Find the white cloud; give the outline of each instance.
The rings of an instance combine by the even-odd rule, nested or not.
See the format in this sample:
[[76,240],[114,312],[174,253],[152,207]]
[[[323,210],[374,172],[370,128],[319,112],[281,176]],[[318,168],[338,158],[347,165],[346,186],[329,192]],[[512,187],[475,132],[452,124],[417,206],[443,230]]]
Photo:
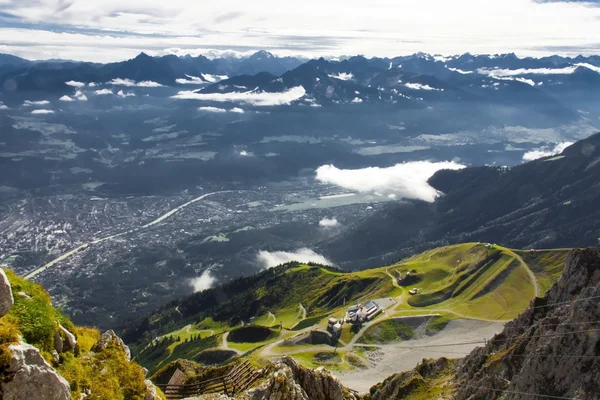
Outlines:
[[76,100],[81,101],[86,101],[88,100],[87,96],[82,92],[83,91],[77,90],[74,96]]
[[176,99],[224,102],[240,102],[250,104],[256,106],[275,106],[288,104],[303,97],[306,92],[302,86],[298,86],[290,89],[285,92],[277,92],[273,93],[267,92],[257,92],[253,91],[243,92],[221,93],[200,93],[192,91],[181,91],[176,95],[172,97]]
[[194,292],[200,292],[212,288],[216,282],[216,278],[212,275],[210,270],[206,270],[200,277],[192,278],[189,283],[194,288]]
[[118,91],[117,95],[122,98],[131,97],[135,97],[136,95],[135,93],[131,92],[124,92],[123,90],[119,90],[119,93]]
[[524,75],[564,75],[573,74],[578,67],[583,67],[594,71],[600,73],[600,67],[595,66],[587,63],[578,63],[571,66],[560,68],[548,68],[526,69],[524,68],[512,70],[508,69],[492,69],[480,68],[476,70],[480,74],[495,77],[510,77]]
[[472,74],[475,72],[471,71],[466,71],[456,68],[446,67],[448,70],[459,73],[464,75],[468,74]]
[[97,84],[93,82],[89,82],[91,83],[88,83],[88,87],[96,87],[97,85]]
[[250,157],[255,155],[251,152],[245,151],[247,150],[243,150],[239,152],[239,155],[243,157]]
[[573,142],[563,142],[556,144],[554,148],[545,147],[540,149],[529,151],[524,154],[523,159],[525,161],[531,161],[546,157],[557,155],[563,152],[565,149],[573,144]]
[[28,106],[26,107],[33,106],[39,106],[51,104],[50,103],[48,100],[35,101],[25,100],[23,104],[23,106]]
[[354,79],[353,78],[353,74],[351,73],[347,73],[341,72],[343,73],[328,75],[328,76],[332,78],[346,81]]
[[9,107],[5,105],[1,102],[0,103],[0,110],[8,110],[9,108]]
[[339,169],[332,165],[326,165],[319,167],[316,171],[316,179],[324,183],[334,184],[349,190],[372,193],[376,193],[387,196],[394,193],[398,198],[417,199],[432,202],[441,194],[426,182],[439,170],[447,169],[458,170],[466,167],[454,162],[438,162],[420,161],[399,164],[386,168],[372,167],[354,170],[345,170]]
[[42,109],[32,110],[31,114],[38,115],[52,114],[56,113],[52,110]]
[[227,111],[226,109],[215,107],[209,106],[205,106],[207,107],[199,107],[200,112],[201,111],[215,113],[226,113]]
[[95,94],[99,96],[104,95],[111,95],[115,94],[111,91],[113,90],[108,89],[104,88],[106,89],[97,90],[96,89]]
[[76,100],[66,95],[65,95],[61,97],[60,96],[59,100],[65,102],[73,102]]
[[206,83],[206,82],[199,77],[192,76],[186,74],[187,79],[183,78],[179,78],[175,80],[177,84],[188,85],[202,85]]
[[329,228],[334,227],[339,225],[339,223],[337,219],[335,218],[330,219],[328,218],[324,218],[318,222],[320,227]]
[[312,262],[327,265],[332,265],[332,262],[321,255],[308,248],[302,248],[294,252],[276,251],[277,252],[259,251],[257,258],[258,262],[265,268],[272,268],[282,264],[294,261],[305,263]]
[[[0,0],[0,4],[25,28],[0,27],[1,43],[12,53],[34,59],[61,58],[91,61],[121,60],[133,57],[142,50],[155,54],[168,52],[177,54],[219,52],[210,50],[232,48],[243,51],[265,48],[278,54],[302,54],[310,57],[362,53],[368,56],[394,56],[422,51],[434,54],[481,53],[503,53],[514,51],[521,55],[546,55],[558,49],[564,54],[596,53],[599,9],[576,1],[557,1],[507,0],[482,4],[480,0],[458,0],[451,2],[440,0],[376,0],[361,2],[307,0],[302,2],[286,3],[284,7],[273,7],[272,2],[241,2],[234,0],[207,3],[184,0],[131,0],[126,3],[113,0],[95,2],[93,7],[83,0],[68,1],[69,8],[60,12],[56,10],[57,0],[22,1],[16,0]],[[427,24],[423,23],[423,15],[427,15]],[[237,15],[228,18],[233,9]],[[473,32],[486,32],[475,36]]]
[[164,86],[160,84],[152,81],[142,81],[138,82],[128,79],[116,78],[107,83],[107,84],[116,86],[135,87],[155,88]]
[[361,103],[364,101],[360,98],[356,97],[352,100],[352,103]]
[[207,82],[214,83],[218,82],[222,80],[228,79],[228,76],[226,75],[216,75],[206,74],[202,74],[202,76]]
[[438,89],[430,86],[426,84],[412,83],[406,83],[405,86],[410,89],[417,90],[436,91],[444,91],[444,89]]
[[81,82],[79,82],[71,80],[72,81],[65,82],[66,85],[78,88],[84,87],[85,85],[85,83]]
[[242,114],[246,112],[242,109],[237,107],[235,107],[228,111],[230,111],[230,112]]

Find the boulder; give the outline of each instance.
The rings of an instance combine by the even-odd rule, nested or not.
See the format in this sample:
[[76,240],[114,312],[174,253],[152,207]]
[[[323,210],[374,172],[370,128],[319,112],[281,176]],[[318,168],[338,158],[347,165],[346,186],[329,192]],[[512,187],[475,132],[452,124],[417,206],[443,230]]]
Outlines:
[[58,330],[54,332],[54,350],[58,353],[62,353],[63,351],[63,341],[59,331]]
[[65,328],[61,325],[59,325],[59,328],[61,332],[66,338],[66,340],[63,340],[63,351],[74,351],[76,346],[77,342],[75,335],[70,332]]
[[6,315],[12,308],[14,304],[14,300],[10,283],[3,269],[0,268],[0,317]]
[[12,380],[2,383],[3,400],[69,400],[71,396],[69,383],[54,370],[45,360],[41,355],[38,349],[26,343],[22,343],[17,345],[10,345],[9,349],[13,355],[6,372],[12,376]]
[[117,336],[115,332],[111,330],[109,330],[102,334],[100,338],[94,345],[91,350],[95,352],[99,352],[111,345],[114,345],[121,348],[124,352],[129,362],[131,359],[131,353],[129,347],[123,342],[121,338]]

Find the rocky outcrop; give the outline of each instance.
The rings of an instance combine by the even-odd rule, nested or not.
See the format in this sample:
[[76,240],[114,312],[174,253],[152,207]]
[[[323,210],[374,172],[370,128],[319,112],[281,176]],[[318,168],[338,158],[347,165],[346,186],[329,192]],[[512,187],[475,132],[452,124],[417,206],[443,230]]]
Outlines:
[[0,317],[2,317],[8,313],[12,308],[14,304],[14,300],[10,283],[3,269],[0,268]]
[[248,391],[239,398],[245,400],[260,400],[264,399],[277,400],[356,400],[359,398],[351,393],[328,371],[322,368],[315,370],[305,368],[298,365],[294,359],[290,357],[284,357],[278,362],[274,364],[272,372],[267,376],[267,380],[255,388]]
[[162,400],[160,396],[158,395],[158,391],[155,385],[149,380],[145,380],[145,383],[147,392],[144,398],[144,400]]
[[64,352],[69,351],[74,351],[76,346],[77,342],[75,335],[70,332],[65,328],[61,325],[59,325],[59,329],[61,333],[61,337],[63,336],[66,338],[63,341],[62,347],[63,347],[62,351]]
[[109,330],[102,334],[100,338],[94,345],[91,350],[95,352],[99,352],[108,347],[113,345],[118,347],[122,349],[125,353],[128,361],[132,360],[131,359],[131,353],[129,348],[123,341],[114,331]]
[[569,256],[561,280],[541,299],[536,299],[530,308],[513,321],[507,324],[503,332],[492,339],[486,346],[475,350],[463,360],[456,377],[456,399],[496,399],[500,397],[507,400],[552,397],[583,399],[600,399],[600,311],[600,251],[596,249],[573,250]]
[[70,387],[67,381],[58,374],[44,359],[37,348],[24,343],[8,346],[13,356],[5,373],[11,379],[7,382],[2,383],[3,400],[69,400],[71,396]]

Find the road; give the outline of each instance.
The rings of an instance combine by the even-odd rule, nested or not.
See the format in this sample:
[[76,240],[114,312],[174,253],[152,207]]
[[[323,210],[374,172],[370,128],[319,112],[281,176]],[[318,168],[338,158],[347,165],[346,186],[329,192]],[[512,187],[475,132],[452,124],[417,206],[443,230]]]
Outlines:
[[72,250],[60,256],[46,264],[36,269],[24,276],[27,279],[31,279],[62,261],[63,261],[79,251],[86,249],[91,245],[97,244],[128,234],[156,225],[170,217],[176,213],[192,204],[214,195],[234,192],[229,190],[224,191],[218,191],[202,195],[167,212],[153,221],[138,228],[131,229],[120,233],[97,239],[91,240],[90,242],[84,243]]

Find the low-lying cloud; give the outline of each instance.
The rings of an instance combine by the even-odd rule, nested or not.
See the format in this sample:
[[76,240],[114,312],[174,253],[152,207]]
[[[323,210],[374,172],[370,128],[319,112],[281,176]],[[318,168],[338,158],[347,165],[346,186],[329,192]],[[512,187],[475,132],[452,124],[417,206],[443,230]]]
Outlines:
[[123,90],[119,90],[119,93],[118,91],[117,95],[122,98],[131,97],[135,97],[136,95],[135,93],[131,92],[124,92]]
[[351,73],[347,73],[341,72],[343,73],[328,75],[328,76],[332,78],[346,81],[351,80],[354,78],[353,74]]
[[554,148],[546,147],[539,149],[526,152],[523,157],[523,161],[531,161],[546,157],[557,155],[562,153],[565,149],[573,144],[573,142],[562,142],[557,144],[556,144]]
[[1,101],[0,103],[0,110],[9,110],[9,107],[4,104]]
[[330,228],[335,227],[339,225],[339,221],[335,218],[330,218],[332,219],[327,218],[323,218],[323,219],[319,221],[319,226],[325,228]]
[[86,84],[82,82],[79,82],[71,80],[72,81],[65,82],[66,85],[73,87],[80,88],[85,86]]
[[216,282],[216,278],[212,274],[210,270],[206,270],[200,277],[192,278],[189,283],[193,288],[195,292],[200,292],[212,288]]
[[312,262],[327,265],[333,265],[332,262],[321,255],[308,248],[302,248],[294,252],[276,251],[277,252],[259,251],[257,258],[258,262],[266,269],[275,267],[279,265],[294,261],[305,263]]
[[103,89],[95,91],[95,94],[99,96],[106,95],[113,95],[114,93],[109,89]]
[[203,76],[201,77],[208,82],[213,83],[215,83],[229,78],[228,77],[227,75],[217,75],[205,74],[201,74]]
[[180,78],[176,79],[176,83],[178,84],[185,85],[202,85],[206,83],[202,78],[194,76],[189,75],[185,74],[187,78]]
[[444,89],[440,89],[432,87],[426,84],[412,83],[406,83],[405,86],[410,89],[417,90],[436,91],[444,91]]
[[388,196],[393,195],[398,199],[417,199],[429,202],[433,202],[440,194],[437,190],[430,186],[427,182],[436,172],[446,169],[457,170],[465,168],[465,166],[454,162],[441,162],[420,161],[397,164],[387,168],[374,167],[352,170],[343,170],[331,165],[320,166],[316,171],[316,179],[322,183],[334,184],[343,188],[360,192],[368,192]]
[[31,114],[38,115],[54,114],[56,112],[52,110],[42,109],[32,110]]
[[23,106],[29,107],[34,106],[39,106],[46,105],[50,104],[50,101],[46,100],[35,101],[25,100],[23,104]]
[[107,84],[116,86],[135,87],[155,88],[160,87],[164,86],[156,82],[150,81],[142,81],[138,82],[128,79],[116,78],[107,83]]
[[286,105],[303,97],[307,93],[301,85],[290,89],[284,92],[258,92],[254,91],[242,92],[220,93],[201,93],[193,91],[181,91],[176,95],[171,98],[175,99],[222,102],[238,102],[250,104],[256,106],[271,106]]
[[61,97],[60,96],[59,101],[68,102],[73,102],[76,100],[66,95],[65,95]]
[[573,65],[561,68],[540,68],[528,69],[524,68],[511,70],[509,69],[493,69],[481,68],[477,69],[477,73],[490,76],[508,77],[513,76],[528,75],[532,74],[537,75],[564,75],[573,74],[578,67],[583,67],[594,71],[600,73],[600,67],[598,67],[588,63],[577,63]]

